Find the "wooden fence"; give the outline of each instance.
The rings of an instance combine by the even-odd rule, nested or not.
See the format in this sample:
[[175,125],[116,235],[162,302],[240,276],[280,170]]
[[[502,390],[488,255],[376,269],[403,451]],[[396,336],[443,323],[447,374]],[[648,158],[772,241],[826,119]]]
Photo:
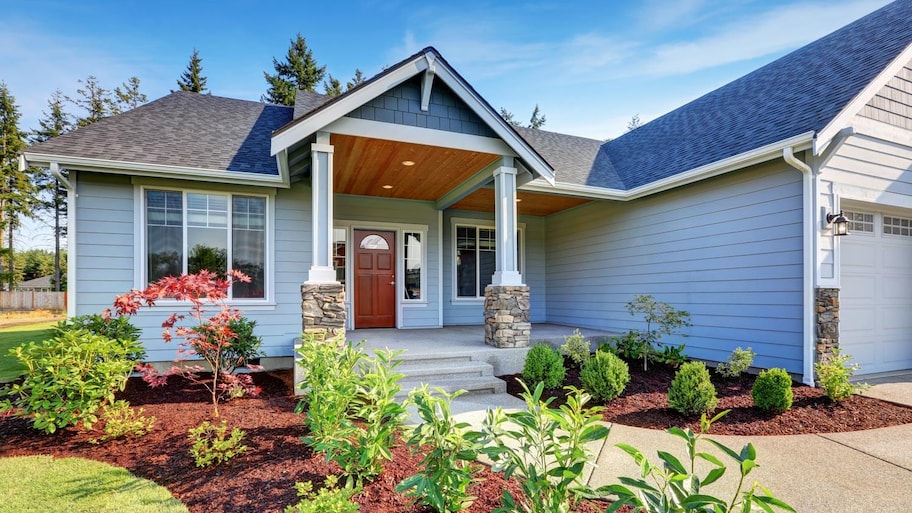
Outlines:
[[59,312],[66,311],[66,292],[60,292],[17,291],[10,292],[6,291],[0,291],[0,311],[18,311],[47,310],[55,312]]

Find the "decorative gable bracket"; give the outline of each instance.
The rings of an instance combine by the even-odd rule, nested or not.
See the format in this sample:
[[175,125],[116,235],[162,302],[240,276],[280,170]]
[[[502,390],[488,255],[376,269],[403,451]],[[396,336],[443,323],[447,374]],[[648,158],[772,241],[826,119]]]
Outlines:
[[434,77],[436,73],[436,68],[434,64],[435,56],[432,52],[428,52],[424,55],[427,61],[427,68],[424,73],[421,88],[421,103],[420,107],[423,112],[427,112],[429,109],[430,98]]

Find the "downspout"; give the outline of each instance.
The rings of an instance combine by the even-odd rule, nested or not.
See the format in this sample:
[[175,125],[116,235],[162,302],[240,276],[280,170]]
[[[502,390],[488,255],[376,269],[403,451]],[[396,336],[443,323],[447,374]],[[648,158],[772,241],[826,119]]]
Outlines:
[[816,267],[814,263],[816,259],[817,232],[815,215],[816,183],[816,174],[810,166],[796,157],[792,147],[785,147],[782,156],[786,163],[802,173],[802,205],[803,272],[803,313],[802,317],[803,335],[803,383],[814,387],[814,367],[816,338],[815,295],[814,287],[815,283]]

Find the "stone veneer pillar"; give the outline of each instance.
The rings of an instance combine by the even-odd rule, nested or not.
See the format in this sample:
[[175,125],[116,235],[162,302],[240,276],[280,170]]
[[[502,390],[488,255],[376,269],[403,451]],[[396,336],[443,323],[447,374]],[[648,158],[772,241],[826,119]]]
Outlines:
[[828,362],[832,355],[833,349],[839,347],[839,288],[817,288],[815,297],[816,319],[816,362]]
[[345,330],[346,313],[344,303],[344,286],[339,283],[306,283],[301,286],[302,300],[303,332],[308,333],[324,333],[328,338],[340,335],[344,338]]
[[526,285],[488,285],[485,289],[485,343],[500,348],[512,348],[527,347],[530,342],[531,329],[530,314],[530,288]]

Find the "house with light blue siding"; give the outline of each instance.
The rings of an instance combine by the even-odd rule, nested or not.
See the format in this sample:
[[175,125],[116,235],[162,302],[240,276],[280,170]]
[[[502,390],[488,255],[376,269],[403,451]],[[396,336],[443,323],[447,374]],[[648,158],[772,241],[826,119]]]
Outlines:
[[[165,276],[207,268],[243,270],[253,281],[233,286],[229,302],[256,321],[268,357],[288,358],[302,329],[334,332],[363,328],[415,329],[467,325],[484,326],[485,342],[496,347],[522,347],[532,339],[536,322],[621,332],[638,326],[623,306],[637,294],[648,294],[690,312],[693,326],[672,344],[686,343],[689,356],[710,361],[725,360],[735,347],[753,347],[760,367],[781,367],[812,384],[814,362],[841,346],[871,374],[912,368],[912,22],[912,0],[899,0],[614,140],[604,141],[511,126],[434,48],[425,48],[336,98],[300,91],[294,108],[180,91],[25,150],[21,163],[48,167],[69,188],[69,314],[78,315],[103,311],[117,295]],[[137,316],[151,361],[172,360],[176,349],[158,340],[160,322],[179,305],[164,302]]]

